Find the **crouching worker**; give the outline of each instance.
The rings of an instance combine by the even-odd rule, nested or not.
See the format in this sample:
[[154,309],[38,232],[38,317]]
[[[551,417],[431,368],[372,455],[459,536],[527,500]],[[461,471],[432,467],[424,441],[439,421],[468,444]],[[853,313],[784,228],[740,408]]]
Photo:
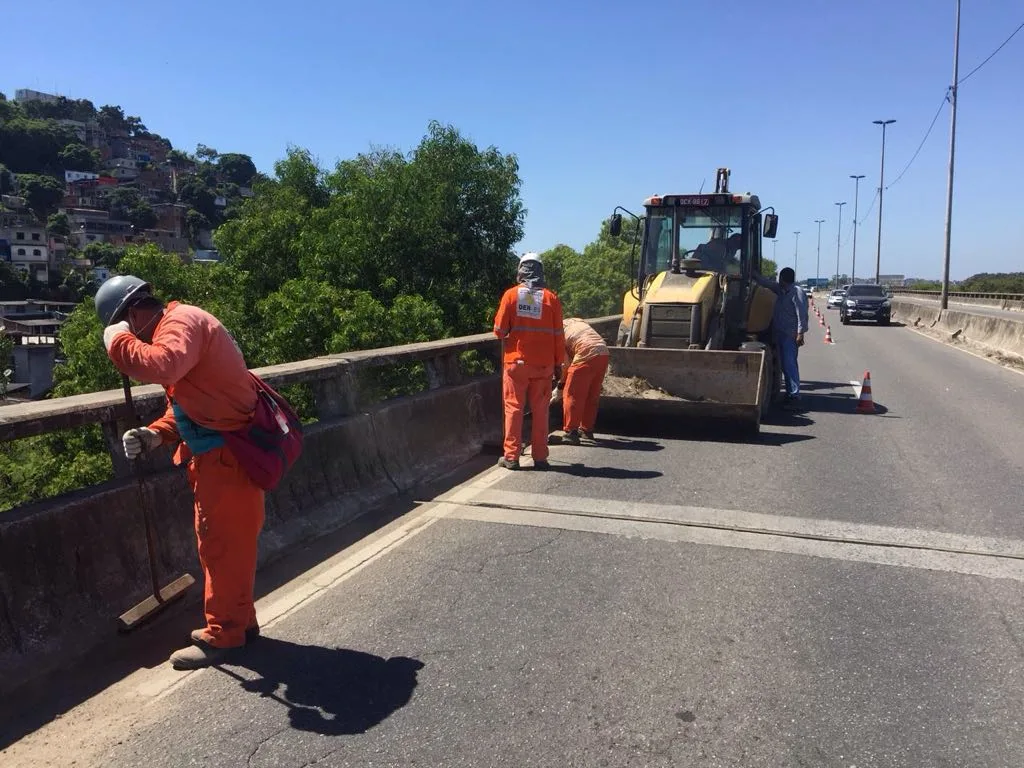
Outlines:
[[563,389],[563,434],[555,437],[559,442],[579,444],[581,437],[594,441],[593,431],[597,415],[602,385],[609,366],[609,352],[603,337],[581,318],[569,318],[564,321],[564,335],[567,358],[570,362],[561,385]]
[[117,276],[105,282],[95,296],[95,305],[105,329],[103,336],[107,354],[119,371],[138,381],[164,386],[169,404],[165,414],[147,427],[128,430],[123,436],[124,453],[130,459],[162,445],[175,445],[174,464],[187,463],[188,477],[194,496],[195,527],[199,558],[205,577],[205,627],[192,632],[192,645],[170,655],[174,669],[196,669],[221,662],[231,649],[240,648],[260,634],[254,607],[254,584],[257,559],[257,542],[264,520],[264,491],[255,485],[226,445],[222,432],[243,429],[253,420],[258,394],[242,355],[229,333],[214,316],[197,307],[173,301],[165,306],[151,294],[151,286],[135,276]]
[[529,403],[532,414],[531,449],[534,467],[540,469],[548,468],[549,407],[554,379],[560,379],[565,356],[562,309],[559,297],[545,286],[543,267],[540,257],[534,253],[527,253],[520,260],[517,275],[517,285],[508,289],[501,299],[494,321],[494,334],[503,341],[503,358],[504,444],[499,466],[514,470],[519,469],[519,456],[522,444],[522,429],[525,405]]

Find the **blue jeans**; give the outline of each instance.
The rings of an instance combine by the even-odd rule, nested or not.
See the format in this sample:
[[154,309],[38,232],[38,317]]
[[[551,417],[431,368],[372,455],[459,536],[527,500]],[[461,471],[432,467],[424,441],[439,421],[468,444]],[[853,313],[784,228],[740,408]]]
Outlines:
[[791,335],[776,334],[776,343],[779,351],[782,370],[784,376],[787,396],[791,398],[800,398],[800,382],[798,362],[798,346],[795,338]]

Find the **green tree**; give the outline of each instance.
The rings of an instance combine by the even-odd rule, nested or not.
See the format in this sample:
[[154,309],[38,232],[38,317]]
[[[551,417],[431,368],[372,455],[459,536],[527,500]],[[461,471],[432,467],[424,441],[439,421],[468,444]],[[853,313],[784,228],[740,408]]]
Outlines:
[[92,150],[79,143],[73,143],[65,146],[58,155],[58,162],[64,170],[69,170],[95,173],[99,170],[101,159],[98,150]]
[[765,257],[762,257],[760,273],[766,277],[774,277],[777,275],[778,269],[776,262]]
[[14,176],[5,165],[0,164],[0,194],[9,194],[13,193],[15,180]]
[[252,160],[248,155],[236,153],[227,153],[217,157],[218,170],[224,179],[238,186],[248,186],[257,172],[256,168]]
[[136,189],[129,187],[118,187],[110,194],[110,209],[112,217],[128,221],[139,231],[152,228],[157,223],[157,217],[151,205]]
[[194,209],[190,209],[186,215],[186,225],[189,241],[194,246],[199,244],[200,235],[203,230],[208,230],[212,229],[212,225],[209,219],[201,213]]
[[178,195],[179,201],[189,206],[201,214],[211,223],[218,220],[219,212],[215,202],[216,193],[201,177],[195,175],[190,177],[183,183],[179,184],[179,191]]
[[47,229],[50,235],[60,237],[66,239],[71,235],[70,224],[68,217],[65,213],[56,213],[50,215],[47,221]]
[[101,127],[109,133],[127,132],[126,118],[123,109],[119,106],[109,105],[105,105],[100,108],[97,117],[98,121]]
[[125,127],[131,136],[138,136],[147,133],[146,127],[142,122],[140,118],[136,116],[127,116],[125,119]]
[[18,178],[20,191],[26,202],[40,220],[46,220],[50,213],[55,212],[64,195],[64,188],[62,184],[52,177],[32,174],[19,174]]
[[60,125],[55,120],[38,120],[19,117],[0,123],[0,161],[16,174],[29,173],[34,174],[50,172],[56,173],[62,169],[59,158],[60,153],[67,145],[77,142],[77,137],[71,129]]
[[104,242],[93,242],[86,245],[82,252],[82,257],[89,260],[96,267],[104,267],[112,269],[117,269],[124,254],[124,249]]
[[83,301],[72,313],[62,326],[60,339],[65,361],[54,368],[54,395],[58,397],[117,388],[120,384],[120,377],[107,356],[102,339],[103,330],[91,297]]
[[198,143],[195,153],[195,156],[201,160],[212,163],[216,161],[218,154],[216,150],[201,143]]

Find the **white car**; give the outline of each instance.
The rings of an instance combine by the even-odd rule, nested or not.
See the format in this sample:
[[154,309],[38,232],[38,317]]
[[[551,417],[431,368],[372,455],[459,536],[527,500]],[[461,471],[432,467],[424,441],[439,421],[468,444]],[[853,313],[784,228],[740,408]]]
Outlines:
[[839,308],[846,294],[846,291],[841,289],[831,291],[827,300],[826,308]]

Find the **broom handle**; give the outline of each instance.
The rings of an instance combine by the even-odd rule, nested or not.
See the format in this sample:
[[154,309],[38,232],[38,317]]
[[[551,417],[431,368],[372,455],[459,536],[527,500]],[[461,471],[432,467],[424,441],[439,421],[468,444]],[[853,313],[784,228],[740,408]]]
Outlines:
[[[137,482],[140,508],[143,518],[147,544],[152,589],[153,595],[158,602],[163,602],[160,592],[160,586],[156,566],[157,555],[154,534],[145,495],[144,478],[143,469],[135,458],[129,461]],[[138,424],[139,419],[134,407],[129,379],[127,375],[122,374],[122,383],[125,398],[133,423]]]

